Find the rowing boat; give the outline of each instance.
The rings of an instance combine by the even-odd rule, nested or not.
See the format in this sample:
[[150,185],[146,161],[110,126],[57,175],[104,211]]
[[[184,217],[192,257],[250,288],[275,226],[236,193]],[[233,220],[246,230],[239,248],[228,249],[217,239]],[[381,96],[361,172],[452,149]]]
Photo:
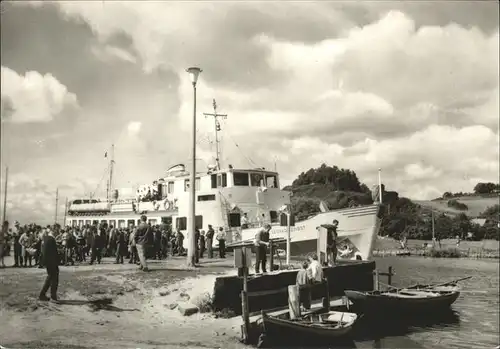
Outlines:
[[351,331],[358,317],[355,313],[330,311],[322,313],[311,313],[303,316],[297,319],[290,319],[289,312],[275,316],[271,316],[263,312],[261,319],[265,335],[274,342],[278,341],[282,342],[319,343],[327,343],[347,337]]
[[448,308],[456,301],[460,294],[458,290],[421,289],[404,288],[400,289],[395,289],[384,291],[373,291],[363,292],[350,290],[346,290],[345,294],[349,300],[353,304],[351,308],[364,313],[376,313],[381,311],[385,314],[392,313],[401,313],[405,314],[412,313],[417,313],[434,312],[440,309],[444,309]]

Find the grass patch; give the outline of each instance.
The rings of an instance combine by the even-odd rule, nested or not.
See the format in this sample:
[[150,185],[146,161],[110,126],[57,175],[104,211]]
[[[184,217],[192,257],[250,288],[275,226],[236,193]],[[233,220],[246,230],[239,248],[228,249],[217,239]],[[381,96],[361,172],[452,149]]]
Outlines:
[[228,319],[232,318],[236,316],[236,314],[233,310],[226,308],[223,309],[214,313],[215,318],[219,318]]
[[426,256],[434,258],[459,258],[462,256],[461,251],[457,248],[451,248],[439,249],[433,248],[423,254]]
[[213,308],[213,298],[211,294],[207,292],[195,298],[193,303],[199,308],[199,312],[202,313],[207,313],[212,312]]

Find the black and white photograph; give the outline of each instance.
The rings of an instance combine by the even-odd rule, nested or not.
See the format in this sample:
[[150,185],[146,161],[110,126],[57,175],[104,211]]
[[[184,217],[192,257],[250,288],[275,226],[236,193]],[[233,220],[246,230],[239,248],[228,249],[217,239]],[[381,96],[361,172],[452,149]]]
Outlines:
[[1,1],[0,236],[0,349],[248,349],[252,348],[383,349],[500,349],[500,70],[500,4],[496,1],[409,0],[268,1],[238,0],[79,0],[43,1]]

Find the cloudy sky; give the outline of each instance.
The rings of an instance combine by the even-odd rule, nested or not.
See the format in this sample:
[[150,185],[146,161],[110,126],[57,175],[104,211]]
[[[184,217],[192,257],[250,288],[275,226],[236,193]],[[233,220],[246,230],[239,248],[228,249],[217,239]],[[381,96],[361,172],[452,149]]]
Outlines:
[[154,2],[82,1],[47,3],[22,1],[15,3],[1,2],[1,56],[2,170],[9,165],[8,218],[49,224],[54,218],[55,189],[59,187],[61,200],[94,192],[104,193],[107,162],[103,155],[115,143],[116,186],[120,188],[148,182],[163,175],[169,165],[181,162],[188,164],[192,91],[186,68],[195,64],[203,69],[198,86],[198,112],[199,167],[211,162],[214,148],[213,121],[204,119],[203,112],[212,112],[212,98],[218,100],[219,112],[229,114],[222,127],[224,163],[240,167],[277,167],[283,182],[290,182],[301,172],[324,162],[354,170],[367,186],[376,183],[378,167],[383,168],[383,181],[389,188],[414,199],[434,198],[445,191],[470,191],[478,181],[499,181],[499,11],[497,2],[339,2]]

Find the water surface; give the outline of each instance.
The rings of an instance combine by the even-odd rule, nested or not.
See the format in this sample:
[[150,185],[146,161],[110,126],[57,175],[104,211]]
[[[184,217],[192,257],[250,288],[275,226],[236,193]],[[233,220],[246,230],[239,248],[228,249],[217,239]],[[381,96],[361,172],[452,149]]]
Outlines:
[[[418,324],[411,326],[405,335],[426,348],[440,349],[451,348],[486,348],[491,349],[500,344],[499,331],[499,260],[447,259],[437,259],[417,257],[388,257],[384,258],[376,258],[377,269],[386,272],[389,266],[393,267],[396,274],[393,278],[393,285],[408,286],[417,283],[439,283],[471,275],[473,278],[460,283],[462,287],[462,292],[459,298],[452,306],[450,313],[442,315],[442,319],[437,319],[431,324]],[[387,282],[387,277],[381,277],[380,282]],[[380,321],[384,321],[382,316]]]

